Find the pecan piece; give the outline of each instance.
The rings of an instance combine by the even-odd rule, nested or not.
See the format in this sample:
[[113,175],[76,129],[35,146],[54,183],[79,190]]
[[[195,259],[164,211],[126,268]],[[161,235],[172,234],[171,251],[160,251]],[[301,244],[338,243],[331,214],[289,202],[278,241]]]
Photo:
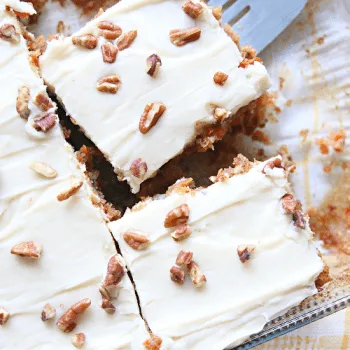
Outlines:
[[30,169],[31,169],[37,173],[47,178],[55,178],[57,175],[57,171],[48,165],[44,163],[36,161],[32,161],[30,165],[29,164]]
[[64,201],[68,199],[72,196],[77,193],[82,186],[84,181],[80,180],[78,181],[77,181],[68,189],[64,191],[63,191],[57,195],[57,200],[60,201]]
[[147,339],[143,344],[146,350],[160,350],[161,348],[162,343],[162,339],[158,336],[152,333],[150,339]]
[[295,210],[293,214],[294,227],[295,226],[299,228],[304,229],[305,229],[306,225],[306,222],[303,213],[302,214],[301,210]]
[[129,246],[135,250],[143,250],[147,248],[149,246],[150,242],[149,237],[148,239],[147,235],[142,232],[138,231],[128,231],[123,234],[123,237],[125,241]]
[[80,47],[88,49],[92,49],[96,48],[98,41],[98,39],[94,36],[90,34],[81,34],[83,35],[73,36],[72,39],[72,43],[77,46]]
[[20,35],[21,34],[17,33],[15,26],[12,24],[3,24],[0,28],[0,38],[13,43],[19,43],[20,39]]
[[10,316],[10,314],[5,308],[1,307],[0,308],[0,325],[2,325],[6,324]]
[[133,42],[137,36],[137,30],[132,30],[128,32],[123,34],[119,39],[117,43],[118,49],[121,51],[129,47]]
[[169,212],[166,216],[164,223],[164,227],[167,228],[174,227],[183,224],[187,223],[189,216],[189,208],[187,204],[182,204]]
[[76,333],[72,338],[72,344],[77,348],[82,348],[85,342],[86,338],[84,333]]
[[222,86],[224,85],[228,78],[228,75],[222,72],[219,71],[215,73],[213,79],[215,83],[216,84]]
[[38,131],[40,131],[45,133],[47,132],[55,126],[58,116],[54,113],[50,111],[43,113],[39,118],[34,120],[33,123],[33,127]]
[[151,103],[147,104],[142,115],[140,119],[139,125],[139,129],[141,133],[146,134],[158,121],[165,111],[166,107],[163,103],[159,102],[153,102],[155,103]]
[[282,198],[282,206],[286,213],[294,213],[295,210],[297,205],[297,201],[295,200],[293,195],[291,194],[285,194]]
[[180,224],[171,235],[174,240],[176,241],[180,241],[185,239],[191,235],[192,231],[191,227],[189,225],[185,224]]
[[76,326],[77,325],[75,322],[79,314],[81,314],[85,312],[87,308],[91,305],[91,301],[89,298],[85,298],[72,306],[63,314],[57,322],[56,324],[59,329],[64,332],[68,333],[72,331]]
[[194,28],[182,29],[175,29],[170,31],[170,39],[173,44],[177,46],[182,46],[188,43],[195,41],[199,39],[201,34],[201,29],[197,27],[192,27]]
[[117,254],[116,254],[110,258],[108,264],[107,268],[107,272],[103,282],[102,287],[116,286],[122,279],[126,272],[125,263],[121,257]]
[[265,164],[265,165],[262,170],[262,173],[265,174],[267,170],[271,170],[275,168],[283,168],[282,161],[280,158],[275,158],[275,159]]
[[237,248],[237,253],[241,262],[244,263],[248,260],[249,260],[253,251],[255,250],[256,246],[254,245],[239,245]]
[[130,171],[132,174],[134,176],[138,178],[143,179],[147,172],[148,168],[147,163],[141,158],[137,158],[139,159],[134,160],[131,165],[130,167]]
[[178,254],[178,255],[176,259],[176,264],[180,266],[184,265],[188,265],[192,261],[193,253],[190,251],[185,251],[181,250]]
[[153,54],[147,58],[146,63],[146,72],[152,77],[156,77],[158,74],[160,66],[162,66],[162,62],[159,56],[155,54]]
[[99,22],[98,26],[100,34],[106,39],[109,40],[114,40],[118,38],[122,33],[122,29],[118,26],[109,21],[103,21]]
[[56,314],[56,310],[51,305],[47,303],[44,307],[41,314],[41,320],[44,322],[50,319],[51,319],[55,318]]
[[222,15],[222,6],[217,6],[219,7],[216,7],[212,9],[212,13],[216,20],[221,21]]
[[229,116],[229,114],[226,109],[218,107],[216,109],[215,107],[214,113],[214,117],[217,121],[221,121]]
[[18,255],[22,257],[27,257],[35,259],[41,258],[40,257],[42,250],[42,245],[38,244],[33,241],[26,241],[28,242],[24,242],[17,244],[11,248],[11,254]]
[[102,299],[105,299],[109,301],[111,300],[111,297],[109,291],[102,285],[99,286],[99,291],[102,297]]
[[172,281],[176,283],[181,285],[184,284],[185,274],[180,268],[173,266],[170,270],[170,277]]
[[31,111],[30,110],[28,106],[29,105],[30,95],[30,89],[25,86],[21,86],[18,90],[18,94],[16,102],[16,109],[19,115],[24,119],[28,119],[29,116]]
[[201,14],[203,10],[203,6],[199,3],[195,3],[190,0],[187,0],[182,7],[185,13],[194,19],[198,18]]
[[41,111],[45,112],[54,107],[54,106],[51,100],[48,96],[46,92],[42,92],[37,94],[34,100],[34,103],[39,107]]
[[114,314],[116,310],[115,306],[109,301],[111,300],[106,299],[102,299],[100,302],[100,307],[104,310],[109,314]]
[[101,50],[103,59],[104,62],[109,63],[113,63],[117,60],[116,59],[118,52],[118,48],[111,43],[109,41],[101,46]]
[[206,282],[206,278],[204,274],[200,271],[198,264],[193,261],[191,261],[191,263],[187,265],[187,269],[190,275],[190,277],[194,286],[197,288],[199,288],[203,286]]
[[119,89],[121,85],[121,83],[120,78],[116,75],[112,75],[103,78],[98,81],[96,86],[98,91],[107,93],[116,94]]

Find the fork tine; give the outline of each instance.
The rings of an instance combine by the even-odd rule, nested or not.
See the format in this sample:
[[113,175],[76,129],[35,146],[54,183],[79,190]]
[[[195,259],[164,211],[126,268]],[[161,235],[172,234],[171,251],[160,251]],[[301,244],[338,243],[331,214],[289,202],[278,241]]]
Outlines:
[[222,16],[223,23],[229,23],[242,11],[251,3],[251,0],[239,0],[229,7],[224,11],[223,12],[223,18]]
[[208,0],[208,5],[214,7],[222,6],[229,1],[225,0],[210,0],[209,2]]

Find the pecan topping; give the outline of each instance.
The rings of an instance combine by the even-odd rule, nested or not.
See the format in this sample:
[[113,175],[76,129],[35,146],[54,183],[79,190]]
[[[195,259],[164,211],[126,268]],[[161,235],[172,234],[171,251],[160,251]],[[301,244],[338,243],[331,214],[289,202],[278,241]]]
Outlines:
[[184,284],[185,274],[180,268],[173,266],[170,270],[170,277],[172,281],[176,283],[181,285]]
[[164,223],[164,227],[167,228],[174,227],[183,224],[187,223],[189,216],[189,208],[187,204],[182,204],[169,212],[166,217]]
[[172,193],[175,192],[181,194],[187,193],[191,191],[195,186],[194,181],[192,178],[183,178],[176,181],[175,184],[171,185],[168,189],[166,193],[166,196],[168,196]]
[[125,241],[129,246],[135,250],[143,250],[147,248],[150,242],[146,234],[143,233],[138,231],[128,231],[123,234],[123,237]]
[[77,46],[88,49],[92,49],[96,48],[98,41],[98,39],[94,36],[90,34],[83,34],[81,35],[72,37],[72,43]]
[[109,314],[114,314],[116,310],[115,306],[107,299],[102,299],[100,302],[100,307],[104,310]]
[[146,350],[160,350],[161,348],[162,343],[162,339],[156,335],[154,334],[152,334],[149,340],[148,338],[143,344]]
[[147,58],[146,63],[146,73],[153,77],[156,77],[158,74],[160,66],[162,66],[162,62],[159,56],[155,54],[153,54]]
[[259,57],[255,57],[251,59],[243,59],[243,61],[239,64],[239,68],[246,68],[250,65],[254,65],[255,61],[256,62],[262,63],[262,61]]
[[91,305],[91,301],[89,298],[85,298],[72,306],[65,312],[57,322],[56,324],[59,329],[64,332],[68,333],[72,331],[76,326],[77,325],[75,322],[77,319],[78,315],[84,313],[89,306]]
[[30,110],[28,106],[30,97],[30,89],[25,86],[21,86],[18,90],[18,94],[16,102],[16,109],[19,115],[24,119],[28,119],[29,116],[31,111]]
[[0,325],[2,325],[6,324],[10,316],[10,314],[5,308],[1,307],[0,308]]
[[113,40],[119,38],[122,33],[122,29],[118,26],[109,21],[103,21],[99,22],[98,26],[100,34],[106,39],[109,40]]
[[101,50],[103,59],[104,62],[109,63],[113,63],[117,60],[116,59],[118,52],[118,48],[111,43],[109,41],[101,46]]
[[199,39],[201,34],[201,29],[200,29],[196,27],[192,27],[194,28],[182,29],[175,29],[170,31],[170,39],[173,44],[177,46],[182,46],[188,43],[195,41]]
[[284,210],[288,213],[294,213],[295,209],[296,209],[297,203],[292,194],[285,194],[282,198],[282,206]]
[[216,20],[217,19],[219,21],[221,20],[222,16],[222,6],[217,6],[219,7],[216,7],[212,9],[212,13]]
[[187,265],[187,269],[190,275],[190,277],[194,286],[198,288],[202,287],[206,282],[206,278],[204,274],[200,271],[198,264],[193,261],[191,261],[191,263]]
[[194,19],[198,18],[201,14],[203,10],[203,6],[199,3],[195,3],[190,0],[187,0],[183,6],[182,7],[185,13]]
[[304,229],[305,229],[306,225],[306,222],[304,217],[301,211],[302,210],[295,210],[293,214],[294,227],[295,226],[299,228]]
[[140,119],[139,125],[139,129],[141,133],[146,134],[158,121],[161,116],[162,116],[166,109],[166,107],[163,103],[159,102],[153,102],[155,103],[151,103],[147,104],[142,115]]
[[102,297],[102,299],[105,299],[110,301],[111,299],[111,297],[107,289],[102,285],[99,286],[99,291]]
[[251,253],[255,250],[256,246],[254,245],[239,245],[237,248],[237,253],[241,262],[244,263],[251,258]]
[[48,96],[46,92],[42,92],[37,94],[34,100],[34,102],[40,109],[41,110],[45,112],[52,108],[54,106],[51,100]]
[[41,131],[45,133],[47,132],[55,126],[58,116],[54,113],[50,111],[43,113],[39,118],[34,120],[33,122],[33,126],[37,131]]
[[36,161],[32,161],[30,165],[29,164],[30,169],[31,169],[37,173],[47,178],[55,178],[57,175],[57,171],[46,164],[41,162]]
[[265,174],[268,169],[271,170],[275,168],[283,168],[282,162],[280,158],[275,158],[275,159],[265,164],[265,165],[262,170],[262,173]]
[[120,38],[117,43],[118,49],[121,51],[129,47],[133,42],[137,36],[137,30],[133,30],[123,34]]
[[229,116],[229,115],[226,109],[218,107],[216,108],[215,108],[214,112],[214,116],[216,120],[221,121],[227,117]]
[[134,176],[138,178],[143,179],[147,172],[148,168],[147,164],[143,159],[139,158],[135,160],[134,160],[131,165],[130,167],[130,171],[132,174]]
[[63,191],[57,195],[57,200],[60,201],[64,201],[68,199],[72,196],[77,193],[82,186],[84,181],[80,180],[78,181],[77,181],[68,189],[64,191]]
[[115,254],[115,255],[111,257],[108,263],[107,269],[107,273],[102,285],[103,287],[116,286],[122,279],[126,272],[125,264],[121,257],[117,254]]
[[13,43],[18,43],[20,40],[20,34],[16,32],[16,28],[15,27],[13,24],[3,24],[0,28],[0,38]]
[[181,250],[178,255],[176,259],[176,264],[180,266],[184,265],[188,265],[192,261],[193,253],[190,251],[185,251]]
[[84,333],[76,333],[72,338],[72,344],[77,348],[82,348],[85,342],[86,338]]
[[228,78],[228,75],[220,71],[215,73],[213,79],[215,83],[216,84],[222,86],[223,86]]
[[51,319],[55,318],[56,314],[56,310],[51,305],[47,303],[44,307],[41,314],[41,320],[44,322],[50,319]]
[[42,245],[38,244],[33,241],[27,241],[29,242],[24,242],[17,244],[11,248],[11,254],[18,255],[22,257],[27,257],[35,259],[41,258],[40,257],[42,250]]
[[121,85],[121,83],[120,78],[116,75],[112,75],[103,78],[98,81],[96,86],[98,91],[107,93],[116,94],[119,89]]
[[189,225],[185,224],[180,224],[176,229],[171,235],[174,240],[176,241],[180,241],[185,239],[191,235],[192,231],[191,227]]

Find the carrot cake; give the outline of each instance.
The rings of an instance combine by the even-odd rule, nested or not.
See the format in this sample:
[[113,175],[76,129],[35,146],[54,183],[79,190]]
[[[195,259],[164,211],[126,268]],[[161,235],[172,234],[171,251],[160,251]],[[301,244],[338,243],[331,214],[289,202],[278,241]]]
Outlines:
[[40,59],[41,74],[51,90],[55,92],[74,122],[79,125],[112,164],[120,179],[128,181],[134,193],[138,192],[141,183],[155,174],[161,166],[180,153],[199,136],[207,135],[211,144],[221,138],[225,132],[217,126],[227,124],[238,109],[259,97],[270,86],[269,77],[260,59],[244,60],[237,46],[221,26],[219,15],[203,2],[196,0],[128,0],[121,1],[88,23],[79,31],[72,36],[51,41]]

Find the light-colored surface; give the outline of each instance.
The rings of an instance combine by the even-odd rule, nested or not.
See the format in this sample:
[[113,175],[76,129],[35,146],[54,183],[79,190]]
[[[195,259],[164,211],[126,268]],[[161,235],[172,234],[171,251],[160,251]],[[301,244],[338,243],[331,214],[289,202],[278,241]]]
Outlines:
[[[70,37],[50,42],[48,48],[40,60],[41,72],[46,82],[53,87],[69,113],[108,158],[118,173],[128,180],[134,192],[137,192],[142,181],[153,176],[158,169],[169,160],[182,151],[185,146],[195,138],[195,122],[215,123],[212,105],[221,107],[234,113],[241,107],[260,96],[269,86],[269,80],[265,68],[258,62],[245,69],[237,68],[242,58],[236,46],[222,29],[209,8],[205,7],[202,15],[196,21],[185,14],[181,7],[184,1],[172,0],[130,0],[122,1],[91,22],[76,34],[88,33],[99,36],[97,26],[100,21],[107,20],[119,25],[125,32],[136,29],[138,33],[133,45],[118,54],[115,64],[103,63],[100,47],[106,40],[100,36],[98,47],[91,51],[74,46]],[[139,121],[145,107],[149,102],[163,102],[167,109],[156,125],[146,135],[139,132]],[[201,36],[199,40],[181,47],[174,46],[169,39],[169,30],[187,28],[195,26],[201,28]],[[96,83],[99,79],[115,73],[120,77],[122,84],[116,95],[96,91]],[[163,64],[157,78],[150,77],[145,71],[146,58],[155,53],[159,55]],[[135,178],[129,170],[131,163],[140,157],[148,164],[148,170],[144,179]],[[216,71],[222,71],[230,76],[224,86],[218,86],[212,81]]]
[[[179,195],[174,193],[167,197],[149,202],[145,208],[127,212],[122,219],[108,225],[118,241],[138,289],[143,313],[153,331],[164,339],[171,338],[179,348],[196,349],[221,349],[233,342],[238,343],[248,336],[261,330],[267,321],[316,292],[314,280],[322,270],[323,266],[314,246],[311,242],[311,231],[298,229],[293,225],[292,216],[283,212],[280,198],[290,190],[283,170],[275,168],[266,175],[261,172],[263,164],[259,164],[246,174],[233,176],[227,182],[217,183],[194,194]],[[170,280],[169,273],[171,266],[175,265],[176,256],[180,250],[189,250],[193,252],[195,260],[207,279],[206,286],[196,290],[187,274],[184,285],[180,286]],[[189,223],[193,231],[191,236],[184,241],[176,242],[170,237],[173,230],[164,228],[164,219],[169,211],[186,202],[190,209]],[[149,248],[143,251],[135,251],[126,244],[121,236],[128,230],[139,230],[148,234],[151,242]],[[257,246],[250,260],[244,264],[240,262],[236,250],[239,244],[253,244]]]
[[[105,226],[97,209],[92,206],[86,192],[82,189],[74,196],[63,202],[58,202],[56,196],[63,190],[68,189],[74,178],[79,178],[80,174],[69,146],[66,145],[58,124],[47,134],[27,133],[26,122],[18,116],[15,107],[18,87],[24,85],[30,88],[32,96],[45,89],[41,81],[30,68],[27,58],[27,51],[23,37],[18,45],[0,40],[0,184],[0,276],[0,304],[10,312],[11,316],[7,324],[0,326],[0,349],[72,349],[71,338],[75,332],[84,332],[87,340],[84,349],[141,348],[140,342],[148,336],[142,320],[139,315],[133,288],[127,276],[122,280],[119,296],[115,302],[116,310],[115,315],[109,315],[98,306],[100,298],[98,287],[106,268],[109,257],[116,253],[110,233]],[[83,316],[79,318],[76,330],[69,334],[63,333],[56,327],[55,322],[69,307],[84,298],[91,298],[92,304]],[[10,254],[10,249],[16,244],[30,239],[43,245],[43,252],[41,258],[35,261]],[[58,176],[53,179],[47,179],[35,173],[29,166],[33,160],[44,162],[57,170]],[[56,319],[45,323],[41,321],[41,311],[46,303],[50,303],[57,311]],[[0,8],[0,24],[13,23],[19,29],[14,18],[5,13]]]

